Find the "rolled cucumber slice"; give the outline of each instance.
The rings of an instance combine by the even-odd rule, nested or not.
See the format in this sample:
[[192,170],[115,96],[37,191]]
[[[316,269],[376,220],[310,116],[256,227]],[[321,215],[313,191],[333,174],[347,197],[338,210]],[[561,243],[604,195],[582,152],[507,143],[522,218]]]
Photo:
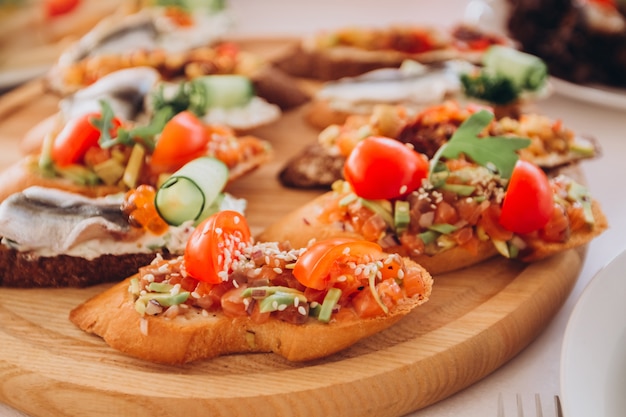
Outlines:
[[498,45],[493,45],[484,53],[482,62],[485,68],[492,70],[497,74],[509,78],[518,88],[527,89],[531,91],[539,89],[547,80],[548,72],[547,66],[541,58],[509,47]]
[[192,220],[197,224],[216,210],[215,201],[221,196],[228,179],[229,171],[226,165],[220,160],[210,157],[201,157],[190,162],[185,165],[166,180],[157,191],[155,199],[155,205],[159,214],[167,223],[177,226],[187,221]]
[[192,81],[193,88],[201,89],[203,93],[198,97],[203,97],[204,103],[194,103],[194,106],[205,108],[210,108],[214,107],[227,108],[237,107],[246,105],[255,95],[255,90],[252,81],[247,77],[240,75],[228,74],[222,75],[210,75],[197,78]]

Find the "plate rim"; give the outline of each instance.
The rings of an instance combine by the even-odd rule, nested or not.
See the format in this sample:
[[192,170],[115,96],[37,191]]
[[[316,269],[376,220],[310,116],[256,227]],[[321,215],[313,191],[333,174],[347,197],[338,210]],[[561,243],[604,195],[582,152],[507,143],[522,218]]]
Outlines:
[[[582,412],[576,405],[580,403],[572,400],[578,398],[571,390],[572,359],[577,356],[573,353],[577,350],[572,347],[576,345],[574,338],[576,333],[580,332],[580,325],[586,315],[605,287],[614,281],[619,281],[619,266],[626,267],[626,248],[624,248],[598,270],[584,288],[575,303],[567,322],[562,342],[560,360],[560,374],[559,378],[561,399],[564,415],[571,417],[585,417],[584,410]],[[609,345],[602,343],[605,348],[605,354],[615,351],[617,345]],[[626,331],[626,327],[622,323],[623,329],[614,333],[618,335]],[[590,385],[600,386],[600,381],[592,381]],[[602,355],[594,350],[593,355],[597,357]],[[622,280],[622,286],[626,289],[626,280]],[[618,320],[612,323],[621,324]],[[606,302],[606,296],[601,299]],[[618,341],[620,336],[615,336]],[[584,399],[590,399],[587,395]]]

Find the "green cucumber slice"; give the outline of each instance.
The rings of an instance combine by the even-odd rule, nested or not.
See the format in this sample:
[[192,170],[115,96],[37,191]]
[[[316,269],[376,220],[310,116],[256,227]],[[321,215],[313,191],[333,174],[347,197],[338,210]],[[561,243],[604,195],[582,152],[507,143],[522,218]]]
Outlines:
[[247,77],[240,75],[228,74],[222,75],[212,75],[200,77],[191,81],[194,89],[202,90],[204,94],[197,95],[204,103],[193,103],[194,107],[207,109],[212,107],[229,108],[243,106],[249,102],[255,94],[255,90],[252,81]]
[[215,211],[214,201],[221,195],[222,191],[228,180],[229,170],[223,162],[215,158],[209,157],[201,157],[188,163],[166,180],[157,191],[155,199],[155,205],[158,213],[167,223],[177,226],[187,221],[192,220],[197,224]]
[[493,45],[484,53],[482,62],[485,68],[492,70],[497,74],[507,77],[518,87],[532,91],[539,89],[546,81],[548,74],[547,66],[541,58],[509,47],[498,45]]

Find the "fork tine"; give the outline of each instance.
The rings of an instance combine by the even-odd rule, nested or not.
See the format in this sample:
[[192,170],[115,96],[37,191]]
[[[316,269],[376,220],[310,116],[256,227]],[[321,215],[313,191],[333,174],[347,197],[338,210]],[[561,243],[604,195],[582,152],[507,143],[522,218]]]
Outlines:
[[563,413],[561,405],[560,398],[558,395],[555,395],[554,398],[556,414],[557,417],[563,417]]
[[518,417],[524,417],[523,407],[522,402],[522,398],[520,394],[516,394],[517,410]]
[[504,402],[502,393],[500,392],[498,396],[497,415],[497,417],[505,417],[504,406]]
[[543,412],[541,402],[540,395],[536,393],[535,396],[536,417],[543,417]]

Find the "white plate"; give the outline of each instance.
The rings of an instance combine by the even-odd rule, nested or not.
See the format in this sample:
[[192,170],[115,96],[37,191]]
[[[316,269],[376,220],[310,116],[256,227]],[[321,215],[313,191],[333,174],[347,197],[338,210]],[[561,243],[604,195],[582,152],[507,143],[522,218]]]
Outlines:
[[555,89],[556,93],[566,97],[585,102],[613,108],[626,110],[626,89],[596,85],[581,85],[572,83],[555,77],[551,77],[551,82]]
[[561,365],[561,392],[564,415],[568,417],[587,417],[591,416],[614,417],[623,417],[626,407],[626,250],[601,269],[584,290],[576,304],[567,325],[562,348]]

